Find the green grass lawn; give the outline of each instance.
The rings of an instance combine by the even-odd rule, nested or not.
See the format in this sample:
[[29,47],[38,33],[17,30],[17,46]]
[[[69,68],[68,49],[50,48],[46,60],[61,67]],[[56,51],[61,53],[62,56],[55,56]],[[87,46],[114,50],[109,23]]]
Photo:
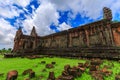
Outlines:
[[[50,58],[47,57],[34,59],[20,58],[3,58],[3,56],[0,56],[0,73],[4,73],[4,76],[0,76],[0,80],[5,80],[7,72],[11,70],[17,70],[19,72],[19,76],[18,76],[17,80],[25,80],[23,79],[28,78],[28,75],[24,76],[22,76],[22,72],[27,69],[33,69],[34,72],[35,70],[36,78],[30,80],[41,80],[41,79],[38,78],[41,76],[43,76],[42,80],[46,80],[47,80],[48,75],[49,71],[53,71],[55,72],[55,76],[58,77],[60,75],[64,68],[64,65],[69,64],[72,66],[77,65],[78,65],[78,62],[80,62],[84,63],[86,60],[75,59],[61,58],[56,57]],[[115,66],[110,69],[114,72],[113,73],[111,76],[107,77],[105,77],[105,80],[114,80],[115,74],[119,73],[120,71],[120,63],[116,61],[112,61],[104,60],[104,63],[100,66],[103,67],[105,65],[113,65]],[[81,77],[74,79],[77,80],[94,80],[88,72],[88,70],[84,72]],[[55,67],[56,68],[48,69],[45,68],[45,64],[41,64],[41,61],[46,61],[46,65],[48,63],[52,63],[50,62],[54,61],[56,62]],[[46,72],[42,72],[43,69],[46,69]]]

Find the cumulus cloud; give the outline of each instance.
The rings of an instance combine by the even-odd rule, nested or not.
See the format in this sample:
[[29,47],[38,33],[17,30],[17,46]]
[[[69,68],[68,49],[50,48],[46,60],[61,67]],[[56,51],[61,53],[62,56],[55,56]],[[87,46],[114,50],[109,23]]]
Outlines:
[[20,6],[25,7],[33,0],[22,0],[22,3],[21,0],[13,0],[14,3]]
[[29,4],[31,0],[23,0],[21,3],[21,0],[3,0],[5,1],[1,0],[0,1],[0,16],[7,18],[12,18],[18,16],[19,16],[19,14],[24,12],[24,11],[20,9],[13,5],[15,4],[24,8]]
[[32,0],[22,0],[24,1],[18,0],[3,0],[5,1],[1,0],[0,1],[0,5],[11,5],[16,4],[22,7],[27,7],[25,6],[29,5]]
[[64,22],[63,23],[59,25],[58,30],[60,31],[67,30],[71,28],[72,28],[72,27],[68,25]]
[[7,47],[5,48],[13,47],[13,43],[16,30],[16,28],[12,26],[6,21],[2,18],[0,18],[0,23],[1,21],[0,26],[0,39],[1,37],[0,42],[0,47],[5,46]]
[[[57,8],[59,10],[65,11],[70,10],[74,13],[72,14],[68,17],[76,18],[74,17],[78,14],[81,14],[82,17],[89,17],[91,19],[96,19],[100,17],[101,16],[102,16],[101,12],[103,7],[112,7],[113,4],[114,6],[114,2],[115,0],[77,0],[73,1],[67,0],[50,0]],[[117,4],[120,2],[120,0],[117,0],[118,1]]]
[[58,22],[59,16],[58,11],[57,13],[55,6],[54,8],[54,4],[53,6],[52,4],[48,2],[46,4],[46,1],[44,1],[40,3],[42,4],[37,8],[32,17],[28,17],[28,19],[26,19],[23,23],[25,27],[24,28],[29,32],[28,30],[31,30],[33,25],[36,26],[38,34],[42,36],[45,35],[47,35],[54,32],[51,28],[50,30],[50,26],[53,22],[55,25],[58,25],[59,21]]
[[0,6],[0,16],[7,18],[13,18],[15,16],[20,16],[18,15],[24,11],[18,9],[17,7],[13,6]]

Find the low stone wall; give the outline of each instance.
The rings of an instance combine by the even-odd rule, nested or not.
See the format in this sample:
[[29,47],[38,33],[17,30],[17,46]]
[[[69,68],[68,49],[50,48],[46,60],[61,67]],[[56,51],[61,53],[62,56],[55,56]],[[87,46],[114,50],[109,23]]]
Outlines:
[[9,53],[11,54],[4,54],[4,58],[11,58],[16,57],[20,57],[22,55],[17,54],[13,54]]
[[73,48],[59,49],[42,49],[39,53],[43,55],[51,55],[63,57],[74,57],[89,58],[97,58],[106,59],[119,60],[120,58],[120,48],[110,47],[103,47],[105,48],[102,47],[100,48]]

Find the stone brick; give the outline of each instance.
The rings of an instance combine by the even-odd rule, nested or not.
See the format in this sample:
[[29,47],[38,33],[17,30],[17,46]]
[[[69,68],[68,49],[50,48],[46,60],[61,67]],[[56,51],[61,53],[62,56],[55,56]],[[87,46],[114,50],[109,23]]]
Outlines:
[[53,68],[54,68],[53,64],[46,64],[46,68],[50,68],[48,69]]
[[29,76],[29,78],[34,78],[35,76],[35,72],[34,71],[30,71]]
[[47,80],[55,80],[55,76],[54,72],[49,72],[49,75]]

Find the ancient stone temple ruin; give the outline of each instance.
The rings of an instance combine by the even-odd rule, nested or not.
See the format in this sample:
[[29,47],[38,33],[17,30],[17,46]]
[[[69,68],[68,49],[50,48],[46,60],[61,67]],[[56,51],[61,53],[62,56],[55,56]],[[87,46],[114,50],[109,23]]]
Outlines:
[[[60,55],[69,56],[67,55],[76,56],[89,56],[94,55],[95,57],[99,56],[110,57],[112,53],[112,57],[116,56],[115,55],[119,56],[118,54],[120,51],[120,22],[116,22],[112,21],[112,13],[110,9],[106,7],[104,7],[103,10],[103,19],[102,19],[98,21],[80,26],[78,26],[78,27],[66,30],[56,33],[41,37],[42,36],[38,36],[34,26],[33,28],[30,35],[25,35],[23,34],[21,29],[18,29],[17,33],[16,31],[16,35],[14,41],[14,47],[12,52],[20,54],[26,54],[24,55],[35,54],[41,54]],[[94,54],[95,53],[96,53],[98,54]],[[109,52],[109,56],[108,54]]]

